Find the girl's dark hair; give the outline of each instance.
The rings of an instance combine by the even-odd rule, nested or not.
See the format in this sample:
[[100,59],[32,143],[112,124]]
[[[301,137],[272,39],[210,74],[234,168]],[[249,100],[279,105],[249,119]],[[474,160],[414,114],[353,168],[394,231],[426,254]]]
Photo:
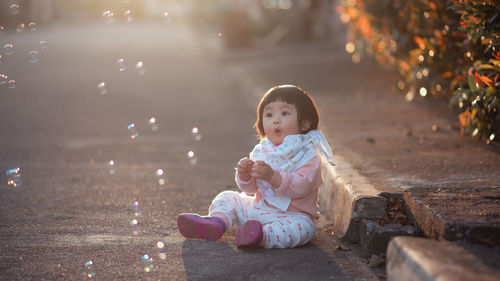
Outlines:
[[301,127],[303,122],[307,120],[311,123],[308,129],[301,132],[304,134],[312,130],[317,130],[319,122],[319,112],[315,103],[311,96],[301,88],[293,85],[279,85],[281,86],[276,86],[268,90],[264,96],[260,100],[257,110],[257,119],[254,125],[258,133],[260,138],[264,138],[265,134],[262,119],[265,106],[272,102],[281,101],[295,106],[297,110],[299,128]]

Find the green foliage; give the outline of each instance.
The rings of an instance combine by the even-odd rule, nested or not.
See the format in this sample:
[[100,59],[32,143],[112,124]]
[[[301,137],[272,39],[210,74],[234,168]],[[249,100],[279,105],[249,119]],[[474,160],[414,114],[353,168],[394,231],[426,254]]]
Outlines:
[[459,117],[462,132],[492,142],[500,132],[500,7],[494,0],[484,1],[466,0],[441,1],[435,0],[344,0],[337,8],[343,22],[348,23],[350,31],[346,50],[351,53],[354,62],[358,62],[363,55],[369,55],[382,64],[397,68],[402,78],[397,84],[397,88],[406,94],[407,101],[418,95],[422,97],[441,96],[450,98],[450,105],[458,107],[461,112]]

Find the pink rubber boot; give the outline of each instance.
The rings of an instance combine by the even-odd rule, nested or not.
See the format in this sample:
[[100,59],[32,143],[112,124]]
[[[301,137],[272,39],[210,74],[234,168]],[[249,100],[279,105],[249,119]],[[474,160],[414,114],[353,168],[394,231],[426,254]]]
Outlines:
[[196,214],[182,213],[177,218],[178,227],[179,231],[184,237],[214,241],[222,237],[225,231],[226,226],[223,220],[219,218],[215,217],[202,217]]
[[258,245],[261,240],[262,240],[263,236],[262,224],[257,220],[249,220],[241,225],[236,231],[235,243],[238,248],[252,248]]

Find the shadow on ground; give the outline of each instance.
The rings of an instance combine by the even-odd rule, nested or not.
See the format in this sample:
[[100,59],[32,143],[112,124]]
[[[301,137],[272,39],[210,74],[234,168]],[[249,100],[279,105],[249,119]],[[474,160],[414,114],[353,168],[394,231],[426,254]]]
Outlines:
[[274,249],[268,250],[264,249],[244,250],[237,249],[226,241],[219,242],[195,240],[185,240],[182,246],[182,254],[187,280],[290,280],[326,280],[333,276],[337,280],[353,280],[349,274],[342,273],[342,263],[334,257],[314,244],[310,243],[302,247],[290,249]]

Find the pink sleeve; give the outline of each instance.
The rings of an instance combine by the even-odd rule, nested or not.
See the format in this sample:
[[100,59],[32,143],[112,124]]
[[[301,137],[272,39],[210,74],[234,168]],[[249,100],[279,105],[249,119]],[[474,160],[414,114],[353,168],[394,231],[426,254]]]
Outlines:
[[237,184],[240,189],[246,193],[251,194],[255,193],[257,191],[258,187],[256,183],[256,179],[254,178],[252,178],[248,181],[243,181],[240,177],[237,171],[235,174],[235,179]]
[[316,156],[310,160],[303,166],[295,172],[280,172],[282,179],[281,185],[275,190],[279,195],[284,196],[291,198],[300,198],[305,196],[312,192],[316,186],[314,183],[316,179],[318,171],[320,173],[321,162],[320,157]]

